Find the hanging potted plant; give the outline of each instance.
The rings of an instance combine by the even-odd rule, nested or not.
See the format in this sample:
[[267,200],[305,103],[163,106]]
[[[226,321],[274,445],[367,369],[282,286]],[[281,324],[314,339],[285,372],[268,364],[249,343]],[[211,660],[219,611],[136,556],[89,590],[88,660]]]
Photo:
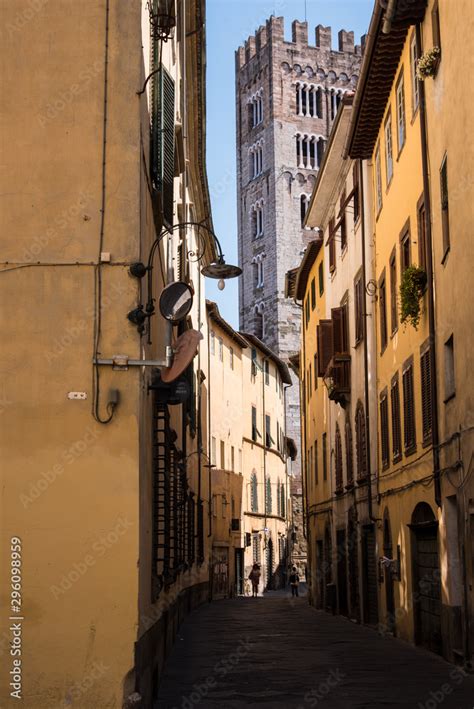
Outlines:
[[416,71],[416,76],[419,81],[423,81],[427,78],[435,76],[439,62],[441,51],[438,46],[434,46],[422,55],[417,62]]
[[400,318],[401,322],[411,324],[416,330],[419,323],[421,310],[420,301],[425,289],[427,282],[427,275],[425,271],[417,266],[413,265],[405,269],[402,276],[400,288],[401,310]]

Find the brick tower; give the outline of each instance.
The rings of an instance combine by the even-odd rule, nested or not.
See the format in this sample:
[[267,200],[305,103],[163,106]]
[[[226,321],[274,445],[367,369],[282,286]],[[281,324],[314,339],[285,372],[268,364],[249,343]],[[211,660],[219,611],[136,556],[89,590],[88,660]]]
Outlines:
[[[305,246],[316,235],[302,228],[302,221],[307,208],[324,150],[342,94],[355,88],[361,61],[361,46],[354,46],[354,32],[339,31],[339,50],[333,50],[331,44],[331,28],[318,25],[315,31],[315,45],[308,45],[308,23],[292,22],[292,42],[284,40],[284,18],[273,16],[236,51],[237,184],[239,261],[244,273],[240,280],[239,303],[240,329],[257,335],[284,360],[299,350],[301,309],[285,296],[285,273],[299,265]],[[287,434],[294,439],[300,452],[299,388],[296,379],[287,396]],[[300,454],[292,467],[295,478],[294,493],[301,493]]]

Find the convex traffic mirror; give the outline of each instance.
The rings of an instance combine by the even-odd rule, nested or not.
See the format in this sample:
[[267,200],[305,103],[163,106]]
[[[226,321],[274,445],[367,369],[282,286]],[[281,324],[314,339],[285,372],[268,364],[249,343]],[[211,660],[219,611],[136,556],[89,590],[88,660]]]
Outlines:
[[159,308],[162,316],[173,324],[177,323],[187,316],[191,309],[193,302],[193,292],[190,286],[186,282],[177,281],[166,286],[162,292],[159,301]]

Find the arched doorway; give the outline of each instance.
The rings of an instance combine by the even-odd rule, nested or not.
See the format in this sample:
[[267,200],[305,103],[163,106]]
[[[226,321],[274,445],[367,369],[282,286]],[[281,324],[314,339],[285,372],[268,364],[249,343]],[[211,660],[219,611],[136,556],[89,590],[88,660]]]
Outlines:
[[415,632],[415,643],[439,654],[442,652],[441,620],[441,592],[438,541],[438,522],[429,504],[425,502],[419,502],[413,512],[410,527],[412,534],[413,603]]
[[[385,621],[388,631],[396,634],[395,610],[394,583],[392,566],[387,564],[384,568],[385,598],[386,602],[386,616]],[[393,549],[389,515],[388,509],[384,511],[383,526],[383,554],[388,559],[393,559]]]

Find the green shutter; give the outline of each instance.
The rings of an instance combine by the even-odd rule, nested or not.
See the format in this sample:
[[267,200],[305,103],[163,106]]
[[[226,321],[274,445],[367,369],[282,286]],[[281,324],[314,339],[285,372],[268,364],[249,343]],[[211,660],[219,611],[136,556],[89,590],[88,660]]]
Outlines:
[[151,158],[151,169],[153,185],[160,197],[163,219],[168,225],[173,223],[173,199],[175,136],[174,116],[175,112],[175,82],[162,64],[153,78],[152,95],[153,110],[152,115]]

